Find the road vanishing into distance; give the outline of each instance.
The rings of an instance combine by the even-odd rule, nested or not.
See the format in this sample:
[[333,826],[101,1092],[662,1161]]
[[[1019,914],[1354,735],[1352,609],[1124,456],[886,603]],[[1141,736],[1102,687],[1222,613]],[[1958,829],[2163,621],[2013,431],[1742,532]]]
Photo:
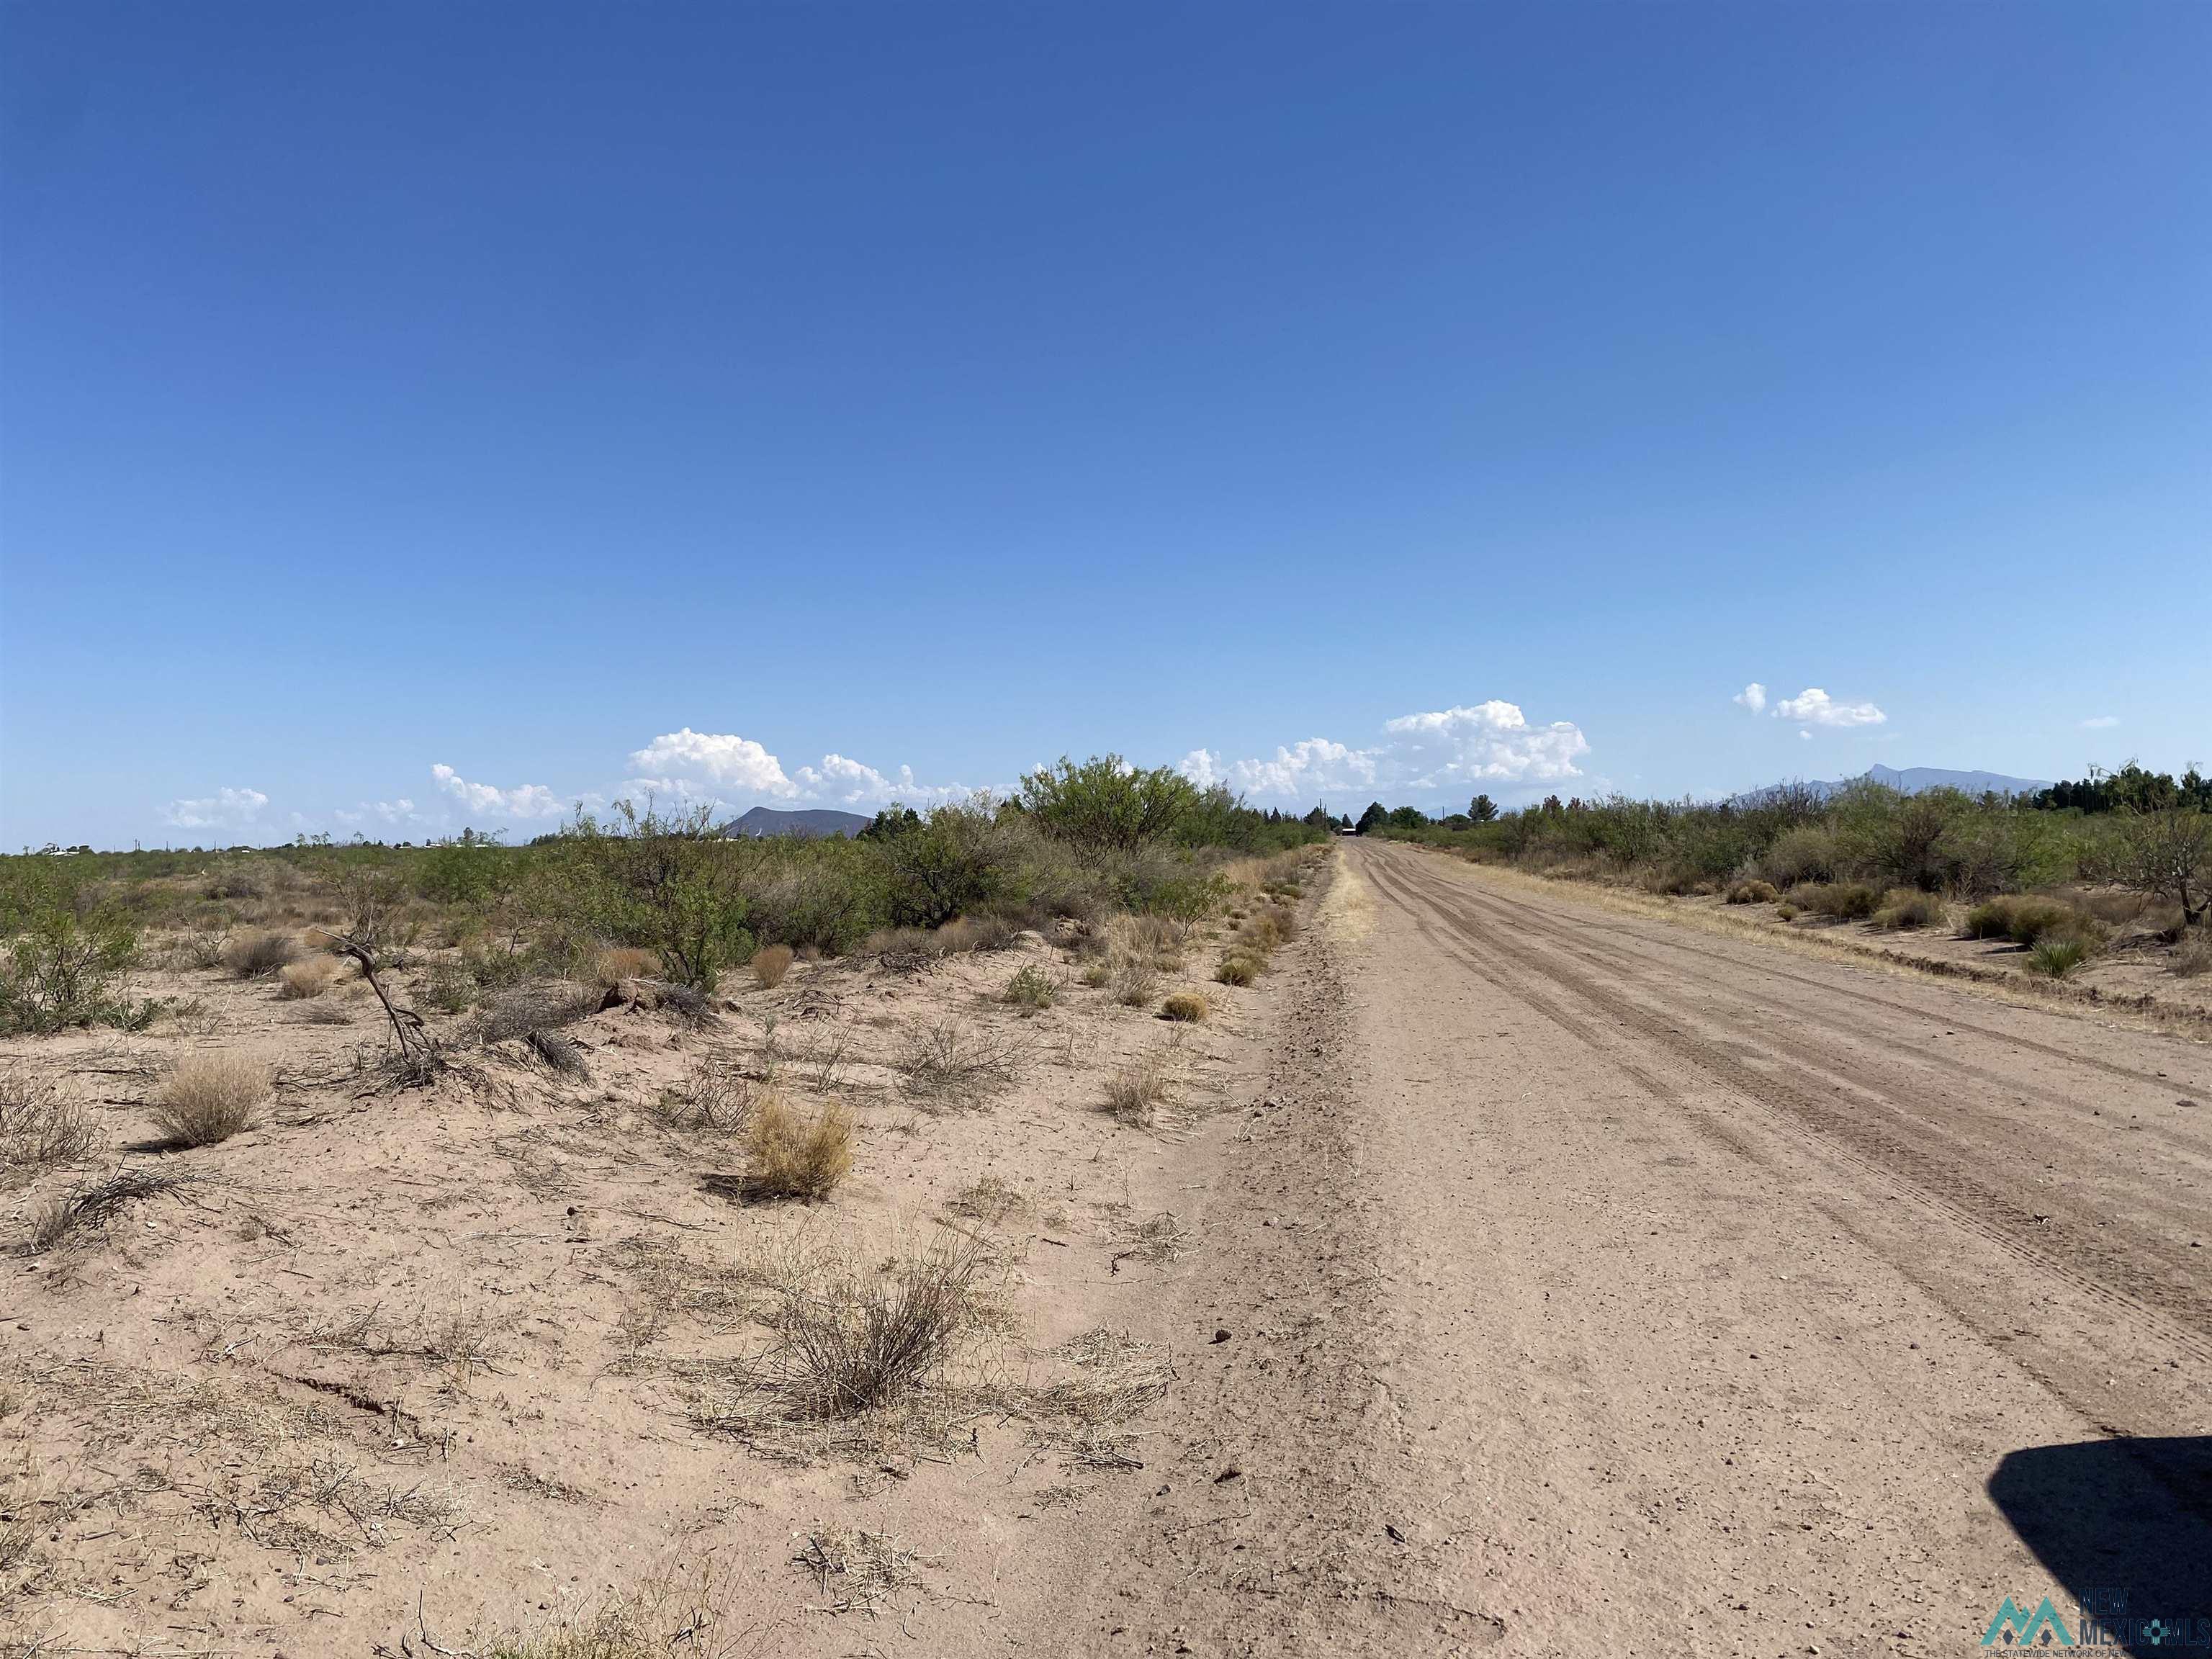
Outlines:
[[1188,1287],[1190,1327],[1218,1327],[1181,1382],[1157,1490],[1085,1573],[1083,1631],[1059,1639],[1095,1652],[1946,1655],[1975,1651],[2002,1603],[2123,1595],[2132,1615],[2212,1613],[2212,1048],[1690,926],[1402,845],[1348,845],[1298,967],[1273,1071],[1217,1170],[1205,1221],[1212,1265]]

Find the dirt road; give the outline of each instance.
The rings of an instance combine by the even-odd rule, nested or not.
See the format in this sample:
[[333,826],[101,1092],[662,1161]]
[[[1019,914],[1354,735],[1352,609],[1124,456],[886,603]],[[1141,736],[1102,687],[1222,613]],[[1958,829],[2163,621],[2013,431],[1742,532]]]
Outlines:
[[2212,1049],[1633,917],[1403,847],[1349,847],[1297,986],[1288,1045],[1231,1153],[1207,1217],[1213,1275],[1189,1291],[1194,1344],[1158,1486],[1070,1643],[1099,1653],[1938,1654],[1973,1652],[2004,1597],[2074,1614],[2076,1594],[2123,1591],[2131,1617],[2212,1612]]

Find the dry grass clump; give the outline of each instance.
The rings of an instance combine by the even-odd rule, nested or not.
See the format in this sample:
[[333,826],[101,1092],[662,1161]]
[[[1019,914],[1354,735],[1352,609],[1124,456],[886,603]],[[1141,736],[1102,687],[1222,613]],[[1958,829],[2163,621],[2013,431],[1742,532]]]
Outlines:
[[1774,902],[1779,895],[1772,884],[1760,879],[1749,879],[1734,883],[1726,890],[1725,902],[1734,905]]
[[841,1528],[810,1534],[793,1560],[818,1580],[823,1601],[809,1605],[809,1610],[840,1613],[860,1610],[872,1616],[878,1604],[888,1596],[921,1583],[920,1566],[924,1558],[884,1534]]
[[957,917],[935,931],[935,939],[941,949],[952,953],[994,951],[1010,948],[1021,930],[1018,921],[996,915]]
[[98,1129],[89,1114],[77,1102],[62,1097],[51,1082],[11,1072],[0,1076],[0,1188],[21,1185],[46,1171],[64,1166],[87,1157],[99,1143]]
[[234,1050],[213,1050],[191,1054],[181,1060],[159,1091],[154,1110],[155,1123],[173,1140],[194,1147],[217,1144],[253,1125],[260,1103],[270,1095],[271,1085],[267,1067],[255,1057]]
[[995,1323],[982,1274],[992,1259],[974,1240],[948,1237],[923,1249],[902,1251],[883,1272],[870,1272],[854,1249],[797,1253],[776,1288],[778,1304],[769,1320],[776,1341],[773,1371],[779,1389],[804,1414],[818,1419],[847,1419],[895,1406],[917,1390],[940,1385],[962,1348]]
[[997,1226],[1017,1216],[1026,1214],[1033,1207],[1029,1196],[995,1174],[988,1174],[947,1200],[943,1206],[945,1213]]
[[587,987],[568,981],[549,980],[526,982],[494,995],[484,1007],[480,1039],[487,1045],[515,1039],[529,1039],[572,1023],[596,1011],[600,1000]]
[[2179,976],[2193,977],[2212,971],[2212,925],[2202,925],[2187,930],[2172,954],[2169,964],[2171,971]]
[[1863,920],[1873,916],[1881,900],[1871,887],[1859,883],[1806,883],[1793,888],[1793,899],[1802,910],[1840,921]]
[[1907,888],[1891,888],[1872,919],[1875,927],[1887,931],[1936,927],[1942,925],[1947,913],[1940,896]]
[[600,951],[592,963],[596,983],[602,989],[611,988],[627,980],[653,978],[661,971],[659,959],[653,951],[636,947],[610,947]]
[[499,1636],[483,1647],[443,1649],[447,1652],[473,1651],[481,1659],[729,1659],[757,1652],[757,1632],[742,1628],[720,1632],[729,1598],[718,1586],[712,1558],[685,1569],[681,1565],[656,1573],[638,1589],[559,1615],[550,1627],[532,1634]]
[[1161,1007],[1161,1018],[1172,1022],[1200,1023],[1208,1018],[1211,1010],[1207,999],[1200,992],[1189,991],[1173,994],[1165,999]]
[[48,1200],[33,1212],[29,1231],[18,1248],[21,1253],[41,1253],[58,1247],[82,1226],[103,1224],[127,1204],[186,1185],[195,1177],[185,1171],[130,1167],[98,1180],[83,1182],[68,1193]]
[[1138,1438],[1128,1426],[1166,1396],[1175,1372],[1165,1352],[1118,1331],[1099,1328],[1064,1344],[1053,1356],[1071,1362],[1074,1374],[1032,1392],[1026,1413],[1030,1444],[1055,1447],[1065,1455],[1065,1467],[1075,1469],[1141,1469]]
[[1036,963],[1024,966],[1011,977],[1001,993],[1000,1000],[1033,1013],[1051,1008],[1055,1000],[1056,988],[1051,977]]
[[969,1028],[954,1020],[909,1028],[893,1064],[902,1092],[910,1101],[931,1109],[978,1105],[1013,1084],[1024,1055],[1021,1043],[1010,1036]]
[[701,1130],[727,1134],[744,1127],[751,1112],[751,1085],[750,1080],[723,1056],[710,1054],[694,1060],[677,1084],[663,1089],[658,1097],[643,1108],[647,1115],[666,1128],[679,1131]]
[[1172,1079],[1172,1054],[1165,1046],[1150,1050],[1109,1078],[1105,1087],[1107,1108],[1118,1121],[1133,1127],[1147,1128],[1156,1127]]
[[1079,982],[1087,988],[1097,988],[1106,986],[1111,975],[1111,967],[1105,959],[1102,958],[1087,963],[1079,976]]
[[1192,924],[1179,918],[1158,914],[1115,915],[1108,925],[1109,954],[1149,963],[1156,970],[1166,972],[1180,970],[1183,951],[1192,933]]
[[289,933],[270,929],[254,929],[234,936],[222,947],[221,958],[223,965],[241,979],[265,975],[298,959],[301,953],[299,941]]
[[794,1199],[811,1203],[827,1197],[850,1170],[854,1158],[854,1121],[850,1110],[839,1103],[828,1103],[814,1118],[805,1118],[776,1092],[764,1092],[754,1104],[747,1133],[748,1166],[745,1184],[748,1195],[763,1199]]
[[1140,1007],[1150,1005],[1157,988],[1158,975],[1153,962],[1146,957],[1122,955],[1109,958],[1107,982],[1116,1001],[1125,1006]]
[[1218,983],[1236,987],[1249,986],[1255,981],[1263,969],[1260,960],[1239,950],[1224,956],[1215,970],[1214,978]]
[[331,956],[322,955],[285,964],[279,972],[279,997],[287,1000],[308,1000],[322,996],[341,975],[340,963]]
[[788,945],[773,944],[755,951],[749,966],[757,985],[763,989],[774,989],[783,981],[794,959],[793,950]]

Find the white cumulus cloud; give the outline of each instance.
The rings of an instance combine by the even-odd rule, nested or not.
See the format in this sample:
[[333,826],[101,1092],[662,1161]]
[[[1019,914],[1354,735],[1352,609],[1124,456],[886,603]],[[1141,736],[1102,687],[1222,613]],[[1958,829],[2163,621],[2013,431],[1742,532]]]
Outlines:
[[173,800],[162,810],[165,821],[176,828],[192,829],[239,826],[252,823],[270,802],[267,794],[255,788],[223,787],[211,796]]
[[435,763],[430,772],[441,789],[461,802],[470,811],[483,814],[501,814],[524,819],[559,817],[565,811],[562,801],[543,785],[526,784],[506,789],[464,779],[449,764]]
[[1589,742],[1572,721],[1531,724],[1517,705],[1494,699],[1483,703],[1404,715],[1386,721],[1380,742],[1362,748],[1321,737],[1277,748],[1272,756],[1232,760],[1206,748],[1191,750],[1178,765],[1182,775],[1205,787],[1219,783],[1254,798],[1309,802],[1323,795],[1395,791],[1452,795],[1486,784],[1534,783],[1580,777],[1577,761],[1589,751]]
[[726,804],[767,800],[856,808],[884,805],[895,801],[920,807],[963,797],[972,793],[966,785],[922,783],[907,765],[889,773],[835,751],[787,774],[778,757],[757,741],[732,733],[699,732],[688,728],[658,737],[629,757],[632,769],[655,775],[634,781],[633,787]]
[[631,769],[678,777],[708,780],[743,794],[787,797],[796,793],[796,787],[784,772],[777,758],[757,742],[741,736],[695,732],[687,726],[677,732],[662,734],[629,757]]
[[1782,699],[1774,705],[1776,716],[1807,726],[1847,728],[1882,724],[1887,719],[1885,713],[1869,701],[1837,701],[1821,688],[1805,689],[1797,697]]
[[389,825],[414,821],[418,817],[412,799],[403,797],[391,801],[362,802],[353,810],[337,809],[331,814],[335,821],[349,825],[357,825],[375,820]]
[[1767,703],[1767,687],[1755,681],[1747,684],[1731,700],[1755,715],[1764,711]]

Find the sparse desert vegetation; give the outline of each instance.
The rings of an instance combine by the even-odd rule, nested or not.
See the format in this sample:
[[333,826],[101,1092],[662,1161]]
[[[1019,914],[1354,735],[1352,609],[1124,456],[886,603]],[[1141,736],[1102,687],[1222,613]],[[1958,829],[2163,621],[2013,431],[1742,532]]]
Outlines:
[[[539,843],[48,856],[0,862],[0,900],[25,963],[36,930],[75,942],[94,972],[21,996],[0,1066],[0,1246],[21,1260],[24,1338],[0,1357],[6,1433],[55,1471],[35,1559],[6,1611],[35,1632],[84,1629],[84,1604],[61,1600],[56,1562],[131,1584],[148,1522],[131,1501],[80,1478],[78,1449],[136,1458],[185,1517],[225,1516],[228,1587],[262,1644],[312,1652],[331,1633],[289,1600],[301,1550],[323,1563],[324,1601],[388,1637],[488,1652],[627,1654],[641,1592],[620,1573],[518,1624],[501,1599],[415,1606],[441,1540],[475,1538],[489,1586],[527,1584],[544,1559],[592,1581],[598,1558],[568,1519],[651,1506],[788,1574],[790,1600],[868,1611],[877,1498],[972,1461],[978,1423],[1018,1426],[985,1445],[991,1480],[957,1502],[1072,1509],[1140,1465],[1136,1434],[1165,1389],[1165,1366],[1066,1347],[1130,1309],[1116,1276],[1175,1268],[1190,1249],[1185,1194],[1142,1150],[1186,1142],[1256,1037],[1259,973],[1198,993],[1182,976],[1280,948],[1320,849],[1317,832],[1141,774],[1133,816],[1110,807],[1118,766],[1057,768],[1035,802],[886,813],[854,842],[726,842],[650,812],[572,824]],[[724,1436],[751,1506],[702,1520],[676,1449],[701,1431]],[[121,1644],[152,1630],[131,1595],[95,1608],[98,1632]],[[852,1483],[851,1513],[825,1516],[807,1471],[828,1465]]]
[[232,1050],[195,1053],[183,1059],[161,1086],[152,1114],[155,1126],[181,1145],[196,1147],[217,1144],[251,1127],[270,1090],[267,1067],[253,1056]]
[[[1363,832],[1438,847],[1475,860],[1692,900],[1713,897],[1742,913],[1764,905],[1778,922],[1916,936],[1910,949],[1940,954],[1955,919],[1959,938],[2008,945],[1987,969],[2041,978],[2094,978],[2109,991],[2156,1000],[2191,975],[2185,965],[2212,901],[2212,781],[2193,768],[2178,778],[2130,766],[2030,795],[1975,797],[1941,787],[1909,794],[1864,780],[1827,793],[1791,785],[1720,803],[1549,799],[1522,811],[1431,820],[1418,812],[1370,811]],[[2034,955],[2046,938],[2070,947]]]
[[772,1091],[763,1094],[752,1105],[747,1133],[747,1188],[752,1195],[765,1199],[787,1198],[812,1202],[827,1197],[850,1170],[853,1163],[854,1121],[850,1112],[839,1103],[829,1102],[811,1115],[804,1115]]

